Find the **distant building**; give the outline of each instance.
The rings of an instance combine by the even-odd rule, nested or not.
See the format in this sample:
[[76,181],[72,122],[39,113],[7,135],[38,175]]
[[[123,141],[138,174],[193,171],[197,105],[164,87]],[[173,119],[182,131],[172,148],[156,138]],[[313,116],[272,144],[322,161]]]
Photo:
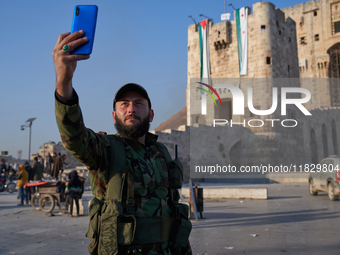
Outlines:
[[[39,153],[34,156],[36,156],[41,155],[44,159],[46,163],[46,158],[48,155],[49,152],[53,157],[53,153],[61,154],[61,155],[65,154],[67,157],[68,158],[64,161],[69,165],[65,165],[64,167],[65,169],[70,168],[74,168],[77,166],[84,166],[83,164],[79,162],[69,153],[66,150],[63,146],[61,142],[58,142],[57,144],[54,142],[47,142],[49,143],[44,143],[39,149]],[[30,156],[33,157],[33,154]]]
[[3,158],[4,159],[7,165],[7,168],[10,164],[15,170],[18,170],[18,166],[22,164],[26,164],[25,163],[26,160],[18,159],[14,158],[10,155],[1,155],[0,158],[0,162]]

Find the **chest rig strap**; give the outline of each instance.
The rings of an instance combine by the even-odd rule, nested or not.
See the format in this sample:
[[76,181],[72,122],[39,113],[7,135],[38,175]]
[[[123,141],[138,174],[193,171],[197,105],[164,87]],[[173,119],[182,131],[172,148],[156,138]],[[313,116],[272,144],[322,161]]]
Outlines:
[[[106,177],[109,183],[107,192],[106,199],[113,199],[117,201],[123,202],[123,197],[126,196],[126,214],[135,214],[136,210],[135,206],[134,191],[134,183],[132,174],[126,169],[126,149],[125,144],[122,138],[116,135],[110,135],[109,137],[111,141],[111,164],[113,164],[113,167],[111,167],[111,171],[107,171],[107,175]],[[120,183],[115,183],[114,186],[111,182],[115,182],[115,179],[120,179]],[[120,174],[122,178],[119,178]]]
[[110,171],[105,171],[106,176],[105,176],[107,183],[107,188],[105,196],[105,199],[113,200],[117,201],[122,202],[123,192],[123,188],[125,181],[127,177],[127,172],[125,169],[126,160],[126,156],[125,147],[123,142],[119,136],[113,135],[108,135],[111,142],[111,148]]
[[132,175],[127,171],[129,170],[125,170],[126,172],[127,180],[127,187],[126,206],[126,210],[128,214],[135,214],[136,210],[135,206],[134,191],[134,183]]

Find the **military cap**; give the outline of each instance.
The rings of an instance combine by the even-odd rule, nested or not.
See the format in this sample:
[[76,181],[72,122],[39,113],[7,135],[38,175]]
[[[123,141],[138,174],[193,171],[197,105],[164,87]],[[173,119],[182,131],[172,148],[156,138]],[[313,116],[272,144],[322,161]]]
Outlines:
[[150,109],[151,109],[151,102],[147,92],[143,87],[138,84],[134,83],[129,83],[124,85],[116,92],[115,97],[113,103],[113,108],[115,111],[115,105],[116,103],[126,92],[133,91],[137,92],[144,97],[148,101]]

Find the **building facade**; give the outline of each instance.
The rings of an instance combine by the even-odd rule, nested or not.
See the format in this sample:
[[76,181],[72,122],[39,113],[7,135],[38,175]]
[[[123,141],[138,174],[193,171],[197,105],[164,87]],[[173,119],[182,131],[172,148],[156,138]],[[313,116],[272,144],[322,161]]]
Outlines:
[[[340,88],[339,84],[340,72],[340,0],[317,0],[278,10],[273,3],[259,2],[253,5],[248,17],[248,74],[240,77],[236,21],[225,21],[215,24],[208,20],[209,36],[209,56],[211,85],[222,84],[226,79],[245,94],[244,115],[233,115],[233,106],[234,95],[227,89],[215,88],[222,101],[223,108],[212,100],[206,100],[207,114],[203,115],[201,111],[201,93],[198,87],[201,72],[200,55],[199,28],[195,23],[188,27],[188,66],[187,95],[187,127],[181,127],[179,131],[155,132],[160,136],[159,140],[165,142],[171,148],[178,144],[180,157],[184,162],[186,173],[193,167],[194,162],[219,162],[226,165],[230,164],[236,166],[270,164],[274,165],[287,164],[297,165],[316,164],[322,159],[339,152],[339,136],[337,132],[340,122]],[[312,98],[302,105],[312,114],[307,116],[294,106],[282,114],[280,90],[289,87],[296,87],[308,90]],[[252,105],[258,110],[266,110],[272,107],[274,96],[273,88],[278,88],[278,110],[266,116],[255,116],[250,112],[247,98],[248,88],[252,88]],[[280,122],[285,119],[294,119],[298,125],[292,129],[279,125],[268,124],[255,128],[245,125],[254,119],[265,124],[266,119],[275,119]],[[230,122],[224,127],[213,127],[214,119],[234,120],[239,126],[230,127]],[[301,100],[305,96],[301,94],[292,97]],[[204,133],[196,133],[199,129]]]

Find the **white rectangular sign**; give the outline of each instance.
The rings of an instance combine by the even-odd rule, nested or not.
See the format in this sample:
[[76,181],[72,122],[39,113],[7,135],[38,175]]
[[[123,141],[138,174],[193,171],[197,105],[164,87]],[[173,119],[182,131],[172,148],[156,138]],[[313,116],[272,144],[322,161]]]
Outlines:
[[230,13],[223,13],[225,14],[221,14],[221,18],[222,22],[224,20],[229,20],[230,18]]

